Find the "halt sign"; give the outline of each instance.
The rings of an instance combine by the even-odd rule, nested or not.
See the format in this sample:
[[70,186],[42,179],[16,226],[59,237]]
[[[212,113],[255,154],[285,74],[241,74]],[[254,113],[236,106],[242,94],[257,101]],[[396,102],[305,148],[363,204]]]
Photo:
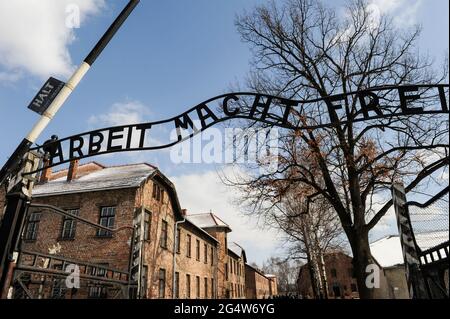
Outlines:
[[52,102],[56,97],[63,87],[64,87],[65,83],[55,78],[51,77],[49,79],[40,90],[34,98],[28,107],[28,108],[37,113],[41,115],[45,112]]

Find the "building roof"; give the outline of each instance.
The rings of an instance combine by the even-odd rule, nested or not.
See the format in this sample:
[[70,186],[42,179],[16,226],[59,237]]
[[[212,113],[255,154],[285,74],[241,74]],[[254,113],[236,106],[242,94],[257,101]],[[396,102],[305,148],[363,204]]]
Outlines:
[[249,268],[256,273],[257,273],[262,276],[268,279],[269,279],[262,271],[257,268],[246,263],[245,266]]
[[229,244],[228,242],[228,249],[230,250],[238,256],[241,256],[244,251],[244,250],[241,246],[234,242],[230,242]]
[[230,242],[229,244],[228,242],[228,250],[230,251],[239,257],[244,257],[244,262],[248,261],[246,259],[246,255],[245,251],[242,246],[234,242]]
[[50,181],[45,183],[36,185],[33,190],[33,197],[39,197],[53,195],[58,195],[72,193],[90,192],[95,191],[117,189],[130,188],[137,187],[151,175],[157,171],[156,167],[144,163],[142,164],[136,164],[120,166],[107,167],[97,170],[68,182],[65,176]]
[[398,235],[392,235],[380,239],[370,244],[371,253],[381,267],[390,267],[403,264],[404,263],[403,258],[402,250],[399,237]]
[[[398,265],[402,265],[404,262],[400,239],[398,235],[391,235],[380,239],[370,244],[370,247],[372,255],[380,265],[382,267],[392,267]],[[449,231],[436,231],[434,232],[428,232],[415,234],[416,241],[421,250],[425,250],[435,246],[440,243],[445,242],[449,240]]]
[[202,234],[209,238],[209,239],[213,241],[217,244],[219,242],[215,237],[211,235],[203,229],[194,223],[192,222],[187,218],[186,219],[186,223],[190,225],[195,229],[201,233]]
[[196,225],[201,228],[226,228],[227,232],[231,232],[231,229],[228,224],[227,224],[213,213],[207,213],[205,214],[194,214],[186,216],[188,220]]

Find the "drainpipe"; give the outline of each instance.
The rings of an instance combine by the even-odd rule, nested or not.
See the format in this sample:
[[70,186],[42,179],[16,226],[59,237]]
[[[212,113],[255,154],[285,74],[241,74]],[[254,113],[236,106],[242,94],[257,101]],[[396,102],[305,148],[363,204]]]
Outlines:
[[[180,221],[175,222],[174,226],[173,239],[174,237],[173,244],[173,265],[172,284],[172,298],[175,299],[175,284],[176,266],[177,242],[179,242],[179,238],[177,236],[178,225],[179,225],[186,222],[186,211],[184,208],[182,211],[183,219]],[[179,281],[178,284],[179,286]]]
[[214,259],[214,279],[215,277],[214,284],[214,288],[213,286],[214,292],[214,298],[212,299],[218,299],[219,296],[218,291],[219,284],[218,281],[219,261],[219,257],[218,253],[219,247],[220,244],[217,244],[215,248]]

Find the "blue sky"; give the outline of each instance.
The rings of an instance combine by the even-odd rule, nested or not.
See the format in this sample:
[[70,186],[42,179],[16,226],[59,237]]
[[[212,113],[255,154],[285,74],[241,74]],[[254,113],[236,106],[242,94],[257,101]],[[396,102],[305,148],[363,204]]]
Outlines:
[[[55,134],[64,137],[91,129],[111,126],[127,116],[142,122],[164,119],[180,113],[202,101],[225,92],[233,83],[242,82],[249,69],[250,51],[237,34],[234,24],[235,15],[267,1],[261,0],[229,0],[153,1],[143,0],[41,137],[40,142]],[[31,3],[25,0],[0,3],[0,164],[2,165],[18,143],[27,133],[39,116],[25,108],[47,78],[54,75],[65,81],[70,69],[83,59],[127,1],[77,0],[47,0]],[[234,238],[247,248],[250,259],[260,262],[279,248],[275,233],[265,236],[253,229],[253,222],[247,222],[231,204],[229,193],[218,181],[215,165],[175,165],[170,162],[167,152],[148,152],[140,154],[99,157],[94,160],[108,164],[119,164],[145,161],[157,164],[165,174],[174,179],[182,205],[194,213],[214,210],[235,229]],[[445,0],[373,0],[381,9],[400,17],[399,21],[404,24],[419,23],[424,26],[419,49],[441,61],[448,49],[449,29],[449,2]],[[81,29],[64,30],[65,5],[79,2],[82,9]],[[200,203],[196,197],[196,184],[205,197]],[[333,5],[338,9],[343,2],[334,0]],[[41,24],[48,33],[38,33]],[[56,65],[55,60],[63,61]]]

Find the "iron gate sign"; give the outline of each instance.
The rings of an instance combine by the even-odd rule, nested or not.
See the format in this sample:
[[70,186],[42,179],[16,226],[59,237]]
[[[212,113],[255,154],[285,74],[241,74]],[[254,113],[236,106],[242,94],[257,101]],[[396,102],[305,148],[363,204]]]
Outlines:
[[[186,140],[216,124],[231,119],[243,119],[265,123],[267,125],[296,130],[326,128],[365,121],[378,120],[402,116],[428,115],[449,113],[448,104],[448,84],[388,86],[369,89],[343,94],[333,95],[308,101],[293,100],[269,95],[245,92],[225,94],[210,99],[173,118],[161,121],[126,125],[94,130],[54,141],[50,141],[43,145],[30,149],[36,151],[49,152],[50,160],[46,167],[51,167],[79,159],[116,152],[151,150],[167,148]],[[177,133],[168,141],[160,141],[154,136],[155,132],[167,132],[168,130]],[[343,105],[355,105],[350,111]]]

